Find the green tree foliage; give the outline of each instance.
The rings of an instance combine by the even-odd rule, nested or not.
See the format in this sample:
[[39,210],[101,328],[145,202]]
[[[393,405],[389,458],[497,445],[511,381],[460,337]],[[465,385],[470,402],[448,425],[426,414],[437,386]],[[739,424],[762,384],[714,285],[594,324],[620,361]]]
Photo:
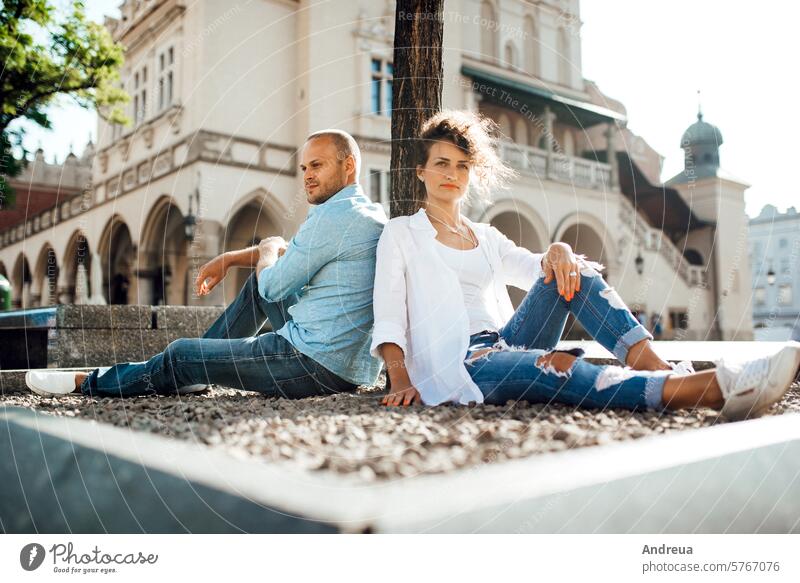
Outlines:
[[51,125],[46,112],[48,107],[59,95],[69,95],[84,107],[96,109],[101,116],[114,123],[128,123],[121,106],[130,99],[120,86],[119,69],[123,62],[123,47],[114,42],[108,31],[100,24],[87,20],[83,0],[73,0],[58,8],[48,0],[1,0],[0,10],[0,209],[13,203],[13,194],[6,179],[20,173],[25,163],[25,150],[21,160],[14,157],[12,148],[22,148],[23,130],[11,125],[15,120],[23,118],[49,129]]

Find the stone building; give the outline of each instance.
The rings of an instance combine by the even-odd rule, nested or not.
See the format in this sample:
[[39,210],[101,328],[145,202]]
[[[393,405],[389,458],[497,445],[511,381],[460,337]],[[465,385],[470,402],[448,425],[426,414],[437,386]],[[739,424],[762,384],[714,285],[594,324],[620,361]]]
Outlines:
[[55,229],[55,218],[61,211],[62,206],[71,204],[74,199],[91,186],[91,165],[95,149],[90,141],[80,158],[70,152],[62,164],[46,162],[43,150],[39,147],[20,175],[8,180],[15,193],[15,200],[12,206],[0,209],[0,241],[13,242],[5,245],[16,252],[0,254],[0,273],[12,282],[12,306],[18,308],[69,302],[74,298],[78,267],[87,257],[76,251],[82,246],[78,239],[74,239],[75,250],[74,261],[67,263],[65,269],[61,269],[65,264],[61,262],[63,248],[57,248],[50,244],[30,246],[30,237],[36,232],[44,232]]
[[753,318],[756,337],[771,340],[800,339],[800,216],[795,207],[790,207],[785,213],[781,213],[772,205],[765,205],[758,216],[749,221],[749,244],[750,260],[753,267],[752,287],[753,305]]
[[[110,302],[214,304],[232,300],[247,274],[242,270],[207,298],[194,298],[189,285],[195,267],[224,250],[239,248],[272,234],[290,237],[307,213],[296,154],[308,133],[332,126],[351,132],[361,144],[364,157],[361,182],[374,199],[387,202],[395,2],[390,0],[314,3],[303,0],[232,1],[128,0],[122,4],[122,18],[106,21],[114,37],[126,46],[125,87],[131,95],[131,127],[110,126],[101,121],[91,187],[81,201],[56,216],[57,228],[46,230],[29,229],[24,242],[0,233],[0,262],[10,264],[52,245],[60,263],[74,263],[70,242],[77,232],[84,236],[89,253],[88,271],[101,269],[102,295]],[[729,245],[743,223],[742,201],[716,176],[703,193],[699,211],[693,206],[700,192],[681,183],[660,184],[661,156],[626,128],[626,109],[582,76],[579,1],[575,0],[449,0],[445,3],[443,100],[445,107],[475,109],[496,119],[505,137],[501,154],[520,174],[508,190],[495,193],[493,205],[467,209],[471,218],[492,223],[520,244],[537,251],[560,239],[607,266],[607,278],[629,305],[666,322],[665,338],[747,338],[752,333],[748,321],[734,321],[733,313],[750,313],[740,294],[740,280],[749,281],[746,252],[734,266],[717,256],[712,240]]]

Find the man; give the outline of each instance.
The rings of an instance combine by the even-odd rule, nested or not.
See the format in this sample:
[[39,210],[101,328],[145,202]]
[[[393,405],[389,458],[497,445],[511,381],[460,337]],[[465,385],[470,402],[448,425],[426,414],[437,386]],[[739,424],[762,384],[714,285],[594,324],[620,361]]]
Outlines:
[[[95,396],[129,396],[147,394],[172,394],[204,389],[207,383],[291,398],[350,391],[363,384],[375,384],[382,364],[369,354],[373,318],[372,299],[377,241],[387,220],[382,206],[367,199],[357,182],[360,169],[360,151],[354,139],[344,131],[326,130],[310,135],[301,153],[305,192],[312,207],[296,235],[288,243],[280,237],[268,237],[257,246],[216,257],[201,268],[194,285],[198,295],[206,295],[224,279],[230,267],[256,267],[239,294],[201,339],[178,339],[146,362],[119,364],[94,370],[90,374],[53,371],[28,371],[26,383],[36,393],[48,395],[78,392]],[[273,332],[257,335],[267,320],[272,324]]]

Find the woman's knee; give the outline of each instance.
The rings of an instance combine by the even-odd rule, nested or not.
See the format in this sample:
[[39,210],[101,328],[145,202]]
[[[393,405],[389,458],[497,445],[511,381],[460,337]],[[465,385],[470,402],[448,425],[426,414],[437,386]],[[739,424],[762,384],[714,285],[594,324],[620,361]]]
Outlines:
[[557,351],[552,351],[541,356],[536,360],[536,365],[546,373],[555,374],[562,376],[567,376],[571,371],[577,357],[567,352]]

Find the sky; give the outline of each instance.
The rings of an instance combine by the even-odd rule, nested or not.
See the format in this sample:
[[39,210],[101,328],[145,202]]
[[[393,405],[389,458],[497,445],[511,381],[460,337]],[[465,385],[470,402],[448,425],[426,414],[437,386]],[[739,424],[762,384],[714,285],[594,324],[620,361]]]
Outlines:
[[[800,206],[800,181],[794,179],[794,141],[800,129],[800,116],[792,110],[800,88],[793,59],[800,54],[800,37],[794,28],[800,19],[800,3],[783,0],[762,0],[756,4],[743,0],[674,0],[658,2],[651,0],[581,0],[583,76],[595,82],[605,94],[626,105],[630,130],[641,136],[664,157],[663,181],[680,172],[684,158],[679,146],[683,131],[696,120],[699,90],[705,120],[721,129],[724,142],[720,149],[721,167],[753,186],[746,191],[747,213],[754,217],[767,202],[783,210],[792,205]],[[41,143],[48,159],[62,160],[72,147],[79,155],[88,139],[96,133],[96,115],[66,101],[50,111],[54,129],[51,133],[28,125],[27,148],[34,149]],[[119,0],[88,0],[88,15],[101,22],[104,14],[118,15]]]

